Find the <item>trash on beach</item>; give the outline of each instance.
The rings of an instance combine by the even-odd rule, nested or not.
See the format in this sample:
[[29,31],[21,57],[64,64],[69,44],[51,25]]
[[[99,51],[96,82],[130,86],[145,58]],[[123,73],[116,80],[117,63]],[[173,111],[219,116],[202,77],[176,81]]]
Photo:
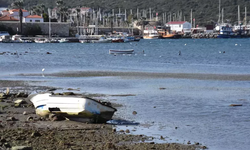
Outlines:
[[98,123],[105,123],[109,120],[111,120],[113,115],[117,110],[111,106],[111,104],[107,102],[101,102],[97,100],[79,95],[69,94],[71,95],[56,95],[51,92],[45,92],[47,93],[42,93],[30,95],[29,98],[35,107],[36,111],[36,114],[43,117],[48,117],[52,115],[50,114],[53,114],[58,117],[64,117],[69,119],[70,120],[85,122]]

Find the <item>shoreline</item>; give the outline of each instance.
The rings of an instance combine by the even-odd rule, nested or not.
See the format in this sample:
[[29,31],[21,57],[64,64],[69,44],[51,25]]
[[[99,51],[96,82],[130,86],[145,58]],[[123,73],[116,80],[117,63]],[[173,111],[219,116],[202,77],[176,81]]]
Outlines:
[[[114,77],[133,78],[169,78],[184,79],[188,79],[207,80],[222,80],[241,81],[250,81],[250,74],[220,74],[192,73],[163,73],[143,72],[135,72],[127,71],[129,72],[113,71],[70,71],[68,72],[48,73],[44,73],[44,76],[65,77]],[[19,76],[41,76],[41,74],[16,74]]]
[[[49,121],[36,115],[35,110],[31,103],[27,99],[26,97],[14,97],[16,98],[9,99],[1,98],[0,125],[0,148],[8,148],[18,146],[24,146],[29,147],[32,149],[63,149],[68,148],[75,149],[73,148],[90,149],[162,149],[177,150],[181,149],[194,150],[198,148],[201,149],[207,148],[198,143],[194,144],[189,143],[185,144],[173,143],[162,143],[160,144],[153,142],[151,138],[144,135],[132,135],[129,130],[123,131],[116,131],[116,127],[114,125],[106,124],[91,124],[69,121]],[[29,86],[29,83],[34,81],[16,81],[0,80],[1,93],[6,92],[5,88],[10,87],[10,93],[16,90],[22,90],[28,93],[35,90],[47,90],[54,87],[33,86]],[[22,99],[26,102],[19,107],[15,107],[14,102],[17,99]],[[28,120],[29,116],[33,118],[32,120]]]

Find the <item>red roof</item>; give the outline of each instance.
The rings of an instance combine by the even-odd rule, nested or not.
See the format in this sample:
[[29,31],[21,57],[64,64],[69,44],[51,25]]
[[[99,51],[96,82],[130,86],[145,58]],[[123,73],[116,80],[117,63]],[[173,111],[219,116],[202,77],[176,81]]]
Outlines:
[[[19,9],[13,9],[9,11],[15,12],[19,12]],[[26,10],[22,9],[22,12],[29,12]]]
[[183,24],[187,21],[174,21],[173,22],[169,22],[166,24]]
[[6,15],[1,17],[0,16],[0,21],[19,21],[19,20],[13,17]]
[[28,16],[24,17],[26,18],[43,18],[41,16],[35,15],[30,15]]

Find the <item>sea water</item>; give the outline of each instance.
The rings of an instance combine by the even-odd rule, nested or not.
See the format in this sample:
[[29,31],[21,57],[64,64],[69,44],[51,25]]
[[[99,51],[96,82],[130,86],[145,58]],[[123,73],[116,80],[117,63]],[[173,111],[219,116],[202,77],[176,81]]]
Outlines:
[[[140,123],[140,125],[134,126],[116,126],[122,129],[129,128],[132,134],[145,134],[154,137],[157,142],[174,142],[186,144],[188,140],[192,143],[198,142],[214,150],[222,150],[247,149],[250,145],[249,137],[250,121],[249,97],[250,89],[249,80],[232,80],[210,79],[170,78],[162,77],[156,78],[132,76],[126,77],[113,76],[97,77],[59,77],[46,75],[46,74],[61,72],[66,73],[72,71],[110,71],[125,72],[176,73],[200,74],[241,75],[245,75],[250,74],[250,39],[181,39],[175,40],[158,39],[154,40],[141,40],[140,42],[126,43],[51,43],[42,44],[32,43],[0,43],[0,53],[5,52],[9,52],[0,56],[0,79],[17,80],[28,80],[47,81],[40,84],[45,85],[65,88],[80,88],[82,92],[96,93],[113,95],[120,94],[130,94],[135,95],[126,97],[112,96],[108,98],[112,102],[122,104],[124,107],[119,107],[114,117],[136,122]],[[108,49],[134,49],[136,53],[129,55],[110,55]],[[230,104],[242,104],[242,107],[231,107]],[[45,69],[43,73],[45,76],[41,76],[43,67]],[[131,112],[137,111],[136,116]],[[36,74],[27,76],[24,74]],[[162,136],[164,140],[159,139]]]

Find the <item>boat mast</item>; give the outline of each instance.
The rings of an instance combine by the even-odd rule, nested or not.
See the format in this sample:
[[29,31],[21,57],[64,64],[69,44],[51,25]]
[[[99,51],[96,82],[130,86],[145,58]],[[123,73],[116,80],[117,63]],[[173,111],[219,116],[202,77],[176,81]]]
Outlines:
[[51,37],[51,10],[52,9],[48,8],[49,18],[49,40]]
[[238,23],[240,26],[240,5],[238,5]]
[[247,7],[245,7],[245,28],[247,25]]
[[224,8],[222,8],[222,25],[224,22]]
[[191,21],[191,29],[193,27],[193,23],[192,14],[192,10],[191,8],[191,13],[190,17]]
[[219,0],[219,13],[218,24],[220,24],[220,20],[221,12],[221,0]]

